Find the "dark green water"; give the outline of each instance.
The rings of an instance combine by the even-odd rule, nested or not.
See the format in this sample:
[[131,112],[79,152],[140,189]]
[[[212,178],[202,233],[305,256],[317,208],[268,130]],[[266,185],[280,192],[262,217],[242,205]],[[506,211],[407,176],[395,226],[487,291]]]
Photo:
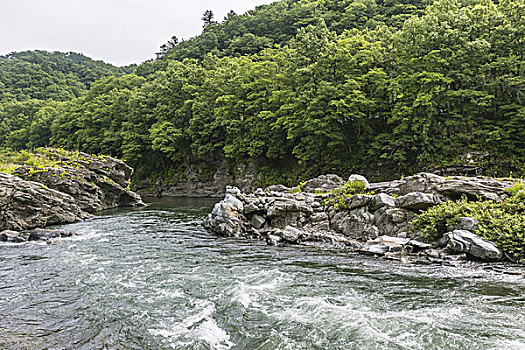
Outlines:
[[206,233],[198,223],[212,209],[213,202],[202,200],[172,200],[158,202],[145,209],[107,212],[96,220],[63,227],[78,232],[81,236],[45,244],[0,245],[0,349],[525,349],[525,282],[523,278],[471,270],[405,265],[309,248],[271,248],[260,242],[231,239],[219,239]]

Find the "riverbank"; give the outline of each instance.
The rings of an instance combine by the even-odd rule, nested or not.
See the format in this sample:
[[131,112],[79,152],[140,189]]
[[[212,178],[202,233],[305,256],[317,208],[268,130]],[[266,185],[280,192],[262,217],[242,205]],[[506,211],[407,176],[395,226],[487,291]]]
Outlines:
[[[508,179],[500,180],[482,177],[444,177],[428,173],[421,173],[410,177],[389,182],[369,183],[363,176],[353,175],[346,181],[335,175],[324,175],[308,181],[294,188],[277,185],[246,194],[231,186],[227,189],[225,198],[218,204],[203,222],[203,226],[209,231],[219,236],[234,237],[251,237],[264,240],[270,245],[313,245],[345,248],[351,251],[409,263],[455,265],[461,265],[503,261],[516,262],[523,259],[521,247],[525,246],[521,224],[525,206],[521,200],[525,193],[518,180]],[[492,205],[487,212],[496,215],[509,215],[509,220],[515,219],[519,221],[513,228],[495,226],[486,216],[477,216],[475,208],[486,203]],[[515,211],[510,214],[501,211],[497,206],[510,207],[515,201]],[[493,229],[489,237],[495,237],[494,241],[488,240],[487,227]],[[468,202],[474,209],[467,206],[461,206]]]

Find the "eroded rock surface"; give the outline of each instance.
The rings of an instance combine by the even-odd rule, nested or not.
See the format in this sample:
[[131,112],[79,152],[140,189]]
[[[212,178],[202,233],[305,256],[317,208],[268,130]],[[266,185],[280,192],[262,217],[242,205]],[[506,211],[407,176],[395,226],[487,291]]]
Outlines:
[[[230,187],[224,200],[217,204],[213,210],[204,221],[203,226],[210,231],[222,236],[251,237],[262,237],[271,245],[292,244],[331,243],[335,246],[348,246],[363,252],[395,258],[402,253],[418,253],[418,260],[432,262],[438,259],[434,253],[425,254],[420,251],[430,251],[432,245],[422,242],[423,237],[410,229],[411,223],[421,211],[462,195],[469,196],[473,195],[493,199],[506,197],[505,190],[514,184],[509,181],[496,181],[491,179],[458,177],[447,178],[427,173],[421,173],[404,179],[380,183],[365,183],[369,194],[358,194],[344,199],[337,207],[327,199],[333,190],[344,186],[344,181],[336,175],[320,176],[300,185],[301,192],[277,184],[264,189],[258,189],[252,193],[243,193],[236,188]],[[451,233],[442,243],[442,254],[449,262],[451,252],[470,255],[483,260],[497,260],[502,258],[501,252],[489,249],[496,247],[491,243],[477,240],[470,236]],[[476,224],[469,218],[462,218],[458,226],[472,228]],[[362,180],[360,175],[352,175],[349,181]],[[433,245],[439,250],[437,242]]]
[[39,182],[52,189],[68,194],[73,197],[80,208],[85,211],[92,213],[97,211],[119,207],[131,207],[144,205],[139,195],[128,189],[129,183],[133,170],[122,161],[109,157],[97,157],[82,153],[74,157],[70,157],[58,154],[54,155],[50,153],[48,157],[55,157],[59,162],[56,167],[47,167],[43,168],[24,166],[17,169],[14,174],[26,180]]
[[489,261],[500,260],[503,256],[503,252],[499,249],[498,249],[494,243],[484,240],[479,236],[467,230],[455,230],[444,235],[444,236],[448,241],[447,248],[453,251],[461,253],[466,253],[482,260]]
[[89,214],[81,209],[72,196],[46,187],[42,183],[27,181],[12,175],[0,172],[0,230],[9,230],[20,231],[49,225],[76,222],[90,217]]
[[140,196],[127,189],[133,170],[122,161],[109,157],[98,157],[80,153],[58,152],[52,149],[47,149],[36,157],[46,157],[44,164],[52,164],[52,166],[20,166],[15,171],[15,175],[0,172],[0,241],[19,242],[38,240],[46,240],[62,237],[68,237],[72,234],[65,231],[39,229],[51,225],[72,223],[90,218],[92,212],[123,206],[144,206]]

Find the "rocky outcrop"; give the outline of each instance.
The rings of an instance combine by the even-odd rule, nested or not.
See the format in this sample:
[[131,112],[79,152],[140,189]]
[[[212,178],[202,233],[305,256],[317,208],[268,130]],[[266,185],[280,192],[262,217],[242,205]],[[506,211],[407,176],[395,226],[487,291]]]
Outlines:
[[77,222],[91,217],[90,213],[100,210],[124,206],[144,206],[141,197],[127,189],[133,170],[123,162],[110,157],[96,157],[81,153],[58,152],[52,149],[46,149],[44,153],[33,155],[47,166],[32,166],[20,165],[15,171],[15,175],[0,172],[0,241],[17,242],[32,240],[44,240],[71,235],[63,231],[53,231],[38,229],[45,226]]
[[[291,244],[349,246],[361,252],[392,257],[404,253],[417,254],[420,260],[435,261],[437,256],[446,256],[446,260],[455,260],[447,256],[461,253],[483,260],[501,260],[501,252],[491,250],[493,244],[455,231],[447,236],[447,241],[441,244],[449,248],[436,248],[440,253],[421,253],[431,251],[432,245],[422,242],[423,237],[409,228],[419,212],[461,195],[495,199],[506,197],[505,190],[514,184],[510,181],[498,181],[491,179],[458,177],[446,178],[426,172],[399,180],[380,183],[370,183],[353,174],[348,181],[363,181],[368,189],[367,193],[354,195],[338,200],[337,206],[330,199],[334,189],[342,188],[346,182],[336,175],[321,176],[301,184],[300,191],[277,185],[247,193],[243,193],[235,187],[227,187],[225,199],[218,204],[203,222],[205,228],[219,236],[260,237],[272,245]],[[477,225],[469,218],[462,218],[458,224],[470,229]]]
[[15,176],[0,172],[0,230],[9,230],[20,231],[50,225],[76,222],[90,217],[90,215],[81,209],[73,197],[67,194],[48,188],[41,183],[23,180]]
[[129,183],[133,170],[122,161],[106,156],[97,157],[82,153],[72,156],[49,152],[45,156],[50,157],[58,162],[56,166],[48,167],[20,166],[14,174],[26,180],[39,182],[50,188],[72,196],[82,210],[92,213],[97,211],[119,207],[131,207],[144,205],[139,195],[128,189]]
[[437,195],[441,198],[457,199],[462,196],[466,196],[471,199],[481,198],[485,199],[500,200],[505,196],[505,190],[513,185],[514,182],[509,180],[497,180],[485,177],[463,177],[459,176],[445,177],[429,173],[421,173],[396,181],[374,183],[370,185],[370,190],[380,193],[394,194],[399,196],[403,196],[409,193],[417,192]]

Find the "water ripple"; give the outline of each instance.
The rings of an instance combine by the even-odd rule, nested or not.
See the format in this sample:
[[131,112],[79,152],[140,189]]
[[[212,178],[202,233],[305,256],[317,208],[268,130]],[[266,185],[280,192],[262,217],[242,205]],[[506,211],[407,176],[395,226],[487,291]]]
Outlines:
[[431,266],[411,266],[351,255],[344,252],[292,247],[268,247],[263,242],[234,239],[219,239],[204,232],[198,223],[213,206],[213,202],[204,200],[162,202],[143,209],[109,211],[96,220],[63,226],[81,235],[47,244],[0,244],[0,349],[7,349],[276,349],[525,349],[525,281],[520,276],[507,276],[489,272]]

